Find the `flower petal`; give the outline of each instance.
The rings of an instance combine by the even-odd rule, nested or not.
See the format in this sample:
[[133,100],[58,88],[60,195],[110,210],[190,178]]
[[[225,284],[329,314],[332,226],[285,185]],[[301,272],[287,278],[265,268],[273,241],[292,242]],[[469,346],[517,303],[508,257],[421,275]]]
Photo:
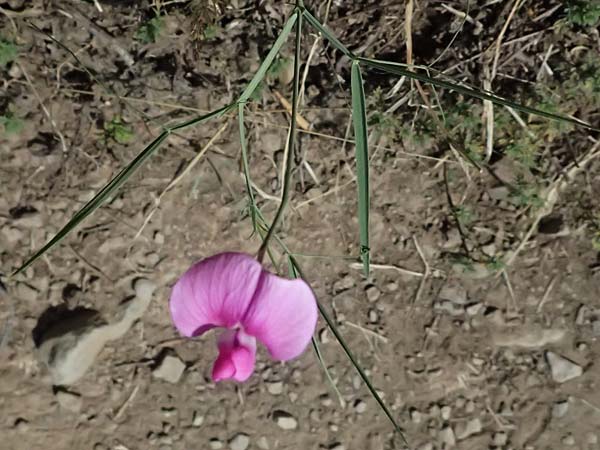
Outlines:
[[218,340],[219,355],[213,367],[212,377],[215,382],[232,378],[240,382],[246,381],[254,371],[256,351],[256,341],[254,337],[248,335],[241,330],[234,330],[226,329],[219,335]]
[[309,343],[316,326],[318,313],[316,299],[309,285],[301,279],[292,280],[279,277],[264,270],[263,275],[258,286],[254,299],[242,321],[242,325],[247,333],[255,337],[265,345],[273,358],[281,360],[289,360],[301,354]]
[[256,260],[247,254],[239,253],[221,253],[195,263],[175,284],[172,291],[169,304],[172,320],[179,331],[184,335],[189,337],[199,335],[214,327],[222,327],[231,328],[238,324],[245,314],[254,295],[262,272],[262,267]]

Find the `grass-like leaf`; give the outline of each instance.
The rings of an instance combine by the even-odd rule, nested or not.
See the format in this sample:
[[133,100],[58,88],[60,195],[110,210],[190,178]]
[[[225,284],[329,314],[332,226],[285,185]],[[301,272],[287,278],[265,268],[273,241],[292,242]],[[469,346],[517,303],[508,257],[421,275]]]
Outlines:
[[[362,368],[343,337],[337,328],[335,323],[321,304],[317,302],[319,311],[324,320],[352,364],[367,387],[367,388],[386,416],[392,424],[406,446],[410,447],[406,439],[402,429],[396,421],[390,410],[377,392],[370,379]],[[295,258],[291,254],[287,254],[294,268],[294,270],[301,278],[305,279],[304,275]]]
[[[114,177],[89,201],[79,210],[57,234],[40,249],[35,253],[20,267],[11,275],[13,276],[23,271],[41,256],[57,244],[87,217],[102,205],[104,201],[125,183],[135,172],[160,146],[165,141],[172,131],[181,128],[183,124],[179,124],[165,130],[139,153],[135,158]],[[200,116],[184,123],[190,125],[190,124],[206,122],[210,119],[220,116],[230,110],[235,105],[228,105],[205,115]]]
[[247,148],[244,118],[244,113],[245,103],[238,103],[238,113],[239,133],[242,157],[242,163],[244,176],[249,203],[249,214],[252,222],[253,232],[257,232],[257,227],[256,206],[253,189],[252,190],[249,164],[249,160],[247,152]]
[[304,9],[303,15],[309,24],[314,28],[324,37],[336,48],[350,58],[355,59],[353,53],[345,46],[337,38],[331,30],[327,27],[321,24],[311,13]]
[[359,61],[371,67],[385,72],[418,80],[441,88],[445,88],[465,95],[483,100],[488,100],[496,104],[507,106],[524,113],[531,114],[558,121],[567,122],[595,131],[600,131],[600,129],[593,126],[579,119],[557,114],[526,106],[496,95],[491,92],[444,80],[411,70],[407,69],[403,64],[366,58],[358,57]]
[[293,27],[298,17],[298,11],[296,10],[289,18],[286,23],[280,34],[273,45],[271,49],[261,64],[258,70],[248,85],[239,97],[238,102],[243,103],[247,102],[251,97],[253,93],[265,77],[269,68],[285,42]]
[[351,73],[352,113],[354,127],[355,141],[355,151],[358,193],[358,209],[360,236],[360,253],[363,264],[365,276],[369,275],[370,256],[369,233],[369,211],[370,207],[369,186],[369,164],[367,126],[364,89],[359,63],[356,60],[352,62]]

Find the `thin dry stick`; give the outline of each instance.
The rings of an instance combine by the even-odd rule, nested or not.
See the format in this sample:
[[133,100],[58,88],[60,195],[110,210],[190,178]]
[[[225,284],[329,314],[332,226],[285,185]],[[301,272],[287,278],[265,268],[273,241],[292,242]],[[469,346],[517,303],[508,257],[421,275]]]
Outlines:
[[136,385],[129,396],[118,410],[113,418],[113,421],[116,421],[120,419],[120,418],[123,414],[128,406],[132,403],[136,396],[140,388],[140,384],[136,384]]
[[[371,268],[375,269],[388,270],[393,270],[398,272],[402,274],[417,277],[423,277],[424,273],[414,271],[407,269],[394,265],[374,264],[370,264]],[[363,265],[360,263],[350,263],[350,267],[354,269],[361,270],[363,269]]]
[[557,278],[558,277],[554,276],[549,283],[544,293],[542,298],[538,304],[536,309],[536,313],[541,313],[543,307],[549,298],[551,292],[554,286],[555,282]]
[[502,42],[504,36],[516,12],[521,5],[525,0],[515,0],[512,8],[496,40],[496,47],[492,67],[491,78],[494,79],[496,75]]
[[351,327],[352,327],[361,331],[366,334],[378,339],[382,342],[386,344],[389,342],[388,338],[374,331],[354,323],[347,320],[343,322]]
[[514,310],[516,312],[518,312],[518,308],[515,294],[507,272],[505,268],[501,273],[507,286],[508,291],[512,301]]
[[46,107],[39,93],[33,84],[31,79],[28,73],[20,62],[17,60],[15,62],[25,77],[26,81],[40,105],[44,113],[48,119],[54,132],[58,137],[61,143],[64,153],[67,153],[68,151],[66,144],[65,138],[56,125],[49,111]]
[[182,172],[174,179],[168,185],[159,195],[156,199],[154,207],[146,217],[142,225],[136,234],[134,240],[138,238],[148,223],[159,207],[163,196],[183,179],[200,160],[225,130],[229,124],[227,121],[211,138],[201,150],[190,162]]
[[421,249],[415,236],[413,234],[412,238],[415,246],[424,266],[424,272],[416,294],[413,302],[413,306],[417,304],[422,294],[426,280],[430,273],[430,267]]

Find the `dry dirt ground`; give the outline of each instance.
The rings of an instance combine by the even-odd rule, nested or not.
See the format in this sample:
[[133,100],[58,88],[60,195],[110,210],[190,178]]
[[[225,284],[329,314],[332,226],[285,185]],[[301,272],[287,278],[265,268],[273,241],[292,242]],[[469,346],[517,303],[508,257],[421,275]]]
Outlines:
[[[59,245],[14,279],[7,276],[66,222],[69,217],[166,125],[231,102],[251,77],[291,8],[282,2],[256,1],[205,2],[192,12],[189,2],[146,3],[100,0],[101,13],[93,2],[0,0],[1,38],[17,43],[18,57],[1,68],[0,113],[23,119],[21,132],[0,134],[0,272],[6,292],[0,295],[0,449],[125,449],[403,449],[400,440],[322,321],[316,333],[326,365],[342,396],[336,395],[311,349],[294,362],[272,363],[262,350],[254,376],[245,384],[212,383],[209,372],[216,353],[212,335],[191,341],[179,339],[166,309],[171,284],[195,260],[225,250],[257,251],[247,214],[235,117],[228,117],[176,133],[112,199]],[[475,169],[457,152],[464,151],[484,161],[486,119],[480,102],[437,91],[448,121],[445,133],[428,110],[441,111],[432,90],[369,71],[365,75],[371,118],[372,272],[368,279],[355,267],[358,244],[353,147],[348,141],[349,73],[346,59],[321,41],[310,64],[302,113],[309,127],[300,133],[291,207],[280,234],[287,244],[299,257],[309,280],[402,428],[413,450],[600,449],[600,259],[597,245],[600,181],[597,134],[522,115],[520,124],[504,109],[497,106],[494,152],[482,171]],[[513,1],[418,1],[407,17],[404,2],[336,1],[330,2],[329,25],[355,53],[406,62],[406,28],[411,29],[414,63],[434,65],[456,79],[482,87],[486,76],[495,90],[529,104],[545,104],[599,125],[597,85],[588,86],[582,67],[600,54],[598,30],[570,25],[560,1],[528,1],[510,18]],[[144,313],[123,336],[108,342],[80,381],[56,387],[40,347],[48,323],[82,311],[88,320],[75,342],[93,327],[122,320],[124,305],[142,278],[158,287]],[[284,59],[248,109],[249,150],[258,203],[269,218],[276,209],[288,115],[276,92],[290,97]],[[217,133],[216,139],[190,173],[162,196],[164,189]],[[162,20],[156,41],[138,31],[153,18],[159,5]],[[328,2],[308,1],[307,5],[322,19]],[[181,376],[164,374],[167,364],[177,369],[177,359],[186,365]],[[302,54],[306,58],[316,36],[307,33]],[[497,76],[489,75],[499,38]]]

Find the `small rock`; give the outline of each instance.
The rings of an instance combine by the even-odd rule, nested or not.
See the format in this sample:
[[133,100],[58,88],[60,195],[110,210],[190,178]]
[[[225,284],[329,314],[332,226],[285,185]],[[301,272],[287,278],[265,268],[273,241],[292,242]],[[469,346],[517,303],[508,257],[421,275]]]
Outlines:
[[575,324],[580,326],[584,324],[585,322],[586,316],[589,310],[589,308],[585,305],[580,305],[576,313]]
[[11,246],[19,242],[22,240],[24,235],[22,231],[14,227],[6,226],[2,229],[2,233],[8,245]]
[[410,417],[412,422],[416,424],[418,424],[422,421],[422,417],[421,413],[417,410],[416,409],[412,409],[410,412]]
[[464,424],[461,423],[462,427],[458,428],[456,434],[457,439],[461,440],[478,433],[482,432],[482,426],[481,422],[479,418],[475,418],[470,420]]
[[345,450],[345,446],[343,444],[339,443],[335,443],[329,446],[329,450]]
[[474,412],[475,410],[475,402],[472,400],[468,400],[465,406],[465,412],[469,414]]
[[157,367],[153,370],[152,375],[156,378],[175,384],[179,381],[185,369],[185,365],[178,357],[170,355],[166,355],[160,362]]
[[248,447],[250,443],[250,439],[248,435],[244,433],[239,433],[236,435],[230,440],[229,445],[231,450],[246,450]]
[[563,383],[582,375],[583,371],[582,367],[575,363],[555,353],[548,351],[546,354],[546,358],[550,367],[552,378],[556,383]]
[[483,303],[477,303],[472,303],[468,305],[465,309],[468,315],[470,316],[474,316],[478,314],[482,310],[484,306]]
[[399,285],[395,282],[389,282],[386,286],[386,290],[389,292],[394,292],[398,290],[399,289]]
[[366,294],[368,301],[372,303],[377,301],[379,298],[381,294],[380,290],[375,286],[372,285],[366,288]]
[[278,395],[282,394],[283,390],[283,384],[280,380],[276,382],[272,382],[267,384],[267,389],[270,394],[274,395]]
[[510,346],[526,348],[540,348],[550,344],[556,343],[562,340],[566,335],[565,329],[545,329],[532,325],[521,329],[512,329],[509,331],[504,328],[493,334],[493,340],[495,345],[500,346]]
[[570,433],[565,436],[561,440],[564,445],[570,446],[574,446],[575,444],[575,439],[572,434],[571,435]]
[[441,300],[443,301],[438,301],[434,303],[433,307],[435,311],[445,312],[452,316],[460,316],[465,312],[464,307],[451,301],[447,300]]
[[586,435],[586,440],[588,444],[594,445],[598,443],[598,435],[592,432],[588,432]]
[[223,448],[223,444],[220,440],[216,438],[213,438],[209,440],[209,445],[212,450],[218,450]]
[[451,407],[449,406],[443,406],[440,411],[441,411],[441,416],[444,421],[448,421],[450,419],[451,415]]
[[552,409],[552,416],[556,418],[560,418],[564,417],[568,410],[569,406],[569,402],[567,400],[554,403]]
[[145,301],[150,301],[154,292],[156,289],[156,285],[151,281],[143,278],[135,279],[133,286],[136,297]]
[[349,275],[347,275],[341,279],[337,281],[333,284],[333,288],[335,293],[339,293],[346,290],[350,289],[354,286],[354,282],[353,278]]
[[456,444],[456,438],[453,430],[450,426],[446,426],[440,431],[439,436],[440,441],[446,445],[448,447],[454,447]]
[[600,337],[600,320],[594,320],[592,323],[592,332],[595,337]]
[[493,436],[493,444],[498,447],[502,447],[503,446],[507,443],[508,439],[507,433],[503,432],[495,432]]
[[265,450],[269,450],[270,448],[268,441],[266,437],[262,436],[257,441],[257,445],[260,449]]
[[56,394],[56,398],[59,404],[63,409],[76,413],[80,412],[83,404],[81,396],[69,392],[63,391],[58,391]]
[[467,305],[467,292],[465,288],[458,284],[456,285],[445,285],[441,290],[438,296],[440,300],[445,300],[449,301],[458,305]]
[[368,314],[369,320],[370,323],[373,324],[377,323],[379,319],[379,316],[376,310],[374,309],[370,309]]
[[273,419],[280,428],[284,430],[293,430],[298,427],[298,423],[296,419],[290,413],[280,410],[276,410],[273,414]]
[[164,244],[165,240],[165,238],[163,234],[159,231],[156,231],[154,235],[154,240],[156,244],[160,245]]
[[34,302],[39,299],[40,294],[36,289],[29,285],[25,283],[18,283],[16,287],[16,296],[21,300],[28,302]]
[[367,407],[367,403],[361,400],[357,400],[354,404],[354,408],[357,413],[360,414],[364,413],[366,411]]
[[204,416],[199,414],[197,411],[194,411],[193,415],[192,424],[193,427],[199,427],[203,424],[204,420]]

